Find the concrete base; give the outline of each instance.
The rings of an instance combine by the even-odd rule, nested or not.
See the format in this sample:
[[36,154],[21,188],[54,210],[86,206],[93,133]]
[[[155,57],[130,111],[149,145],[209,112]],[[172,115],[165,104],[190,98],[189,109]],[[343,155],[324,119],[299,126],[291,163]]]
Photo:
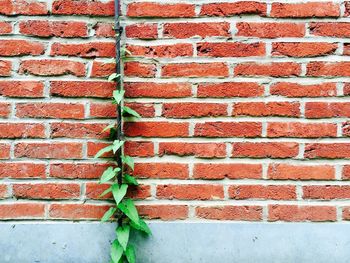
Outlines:
[[[139,235],[133,237],[133,241],[137,247],[138,263],[177,263],[198,262],[209,263],[215,262],[222,263],[328,263],[345,263],[350,262],[350,224],[334,224],[322,223],[318,224],[306,223],[273,224],[263,223],[157,223],[150,224],[154,235],[148,239]],[[0,263],[10,262],[25,263],[108,263],[109,249],[109,243],[114,237],[114,224],[85,223],[55,223],[0,223]]]

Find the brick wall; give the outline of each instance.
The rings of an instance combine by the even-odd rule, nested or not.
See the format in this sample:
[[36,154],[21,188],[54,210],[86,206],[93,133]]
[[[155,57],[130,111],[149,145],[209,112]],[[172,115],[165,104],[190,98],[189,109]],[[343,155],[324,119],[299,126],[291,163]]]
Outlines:
[[[350,2],[278,1],[180,1],[138,1],[124,0],[122,6],[125,43],[132,54],[141,58],[124,64],[126,94],[130,105],[143,115],[141,122],[125,122],[125,132],[130,140],[126,146],[127,153],[136,157],[135,175],[140,177],[141,186],[129,193],[138,200],[140,213],[151,219],[174,220],[299,221],[341,221],[350,219],[350,209],[345,201],[350,198],[350,140],[350,103],[349,99],[350,89],[350,40]],[[108,200],[100,200],[99,194],[109,186],[96,184],[109,159],[93,160],[94,154],[106,144],[106,134],[100,131],[115,118],[115,108],[108,100],[115,86],[105,80],[114,70],[113,1],[68,0],[36,1],[26,0],[0,0],[0,220],[39,219],[97,220],[108,207]]]

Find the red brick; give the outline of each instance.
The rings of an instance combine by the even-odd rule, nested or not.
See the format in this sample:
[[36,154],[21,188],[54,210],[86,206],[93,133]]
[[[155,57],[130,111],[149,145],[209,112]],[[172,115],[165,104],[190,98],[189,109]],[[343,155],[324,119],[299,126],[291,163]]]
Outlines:
[[0,117],[4,117],[4,118],[8,117],[11,112],[11,105],[8,103],[0,103]]
[[112,58],[115,56],[115,42],[95,42],[76,44],[68,44],[56,42],[52,44],[50,56],[75,56],[85,58],[105,57]]
[[188,217],[188,207],[185,205],[138,205],[137,208],[140,215],[148,219],[158,219],[166,221],[170,220],[174,220],[185,219]]
[[[167,98],[175,98],[188,97],[192,95],[191,87],[190,83],[163,83],[141,82],[134,82],[132,83],[125,83],[125,92],[126,90],[125,96],[130,98],[141,97]],[[1,88],[1,81],[0,86]]]
[[124,63],[124,74],[127,76],[132,77],[130,76],[141,77],[155,77],[155,75],[157,71],[156,65],[151,63],[130,62],[125,62],[127,63]]
[[337,137],[337,128],[336,124],[330,123],[308,123],[286,122],[274,122],[268,123],[267,130],[267,137],[288,137],[311,138],[332,137]]
[[338,45],[334,43],[311,42],[279,42],[277,43],[272,43],[272,55],[275,56],[301,57],[310,57],[323,56],[327,55],[334,54],[338,47]]
[[333,102],[329,103],[325,102],[307,102],[305,105],[305,116],[308,118],[322,118],[343,117],[350,117],[350,103],[348,102]]
[[46,183],[41,183],[39,184],[13,184],[13,195],[18,199],[78,199],[80,195],[80,184],[68,184]]
[[49,217],[53,219],[66,219],[79,220],[84,219],[97,220],[101,218],[104,214],[110,207],[111,206],[105,205],[80,204],[51,204],[49,208]]
[[127,49],[131,52],[132,56],[153,57],[164,57],[168,58],[183,57],[193,56],[193,48],[192,44],[187,44],[177,43],[179,44],[165,45],[149,46],[129,45],[128,44]]
[[307,3],[272,3],[271,17],[287,18],[292,18],[325,17],[340,17],[340,8],[339,4],[330,2],[309,2]]
[[125,103],[125,106],[127,106],[131,108],[140,114],[142,118],[143,117],[148,118],[156,116],[155,115],[155,109],[153,104],[149,103],[145,103],[129,102],[130,103]]
[[39,42],[35,42],[31,41],[16,39],[18,40],[0,40],[0,56],[20,56],[29,55],[36,56],[44,54],[45,48],[43,44]]
[[262,127],[261,123],[253,122],[206,122],[204,123],[199,123],[195,124],[194,136],[199,137],[254,137],[261,137]]
[[350,36],[350,23],[342,22],[312,22],[314,23],[310,23],[309,27],[311,36],[312,35],[321,36],[338,37],[342,38]]
[[243,63],[239,64],[234,68],[234,72],[235,76],[266,76],[276,77],[299,76],[301,73],[301,65],[293,62],[274,62],[272,63]]
[[10,157],[10,144],[8,143],[0,143],[0,159],[9,159]]
[[154,146],[153,142],[141,141],[127,141],[126,143],[125,141],[124,148],[125,154],[132,156],[143,157],[149,157],[154,156]]
[[342,212],[342,216],[343,220],[350,220],[350,207],[348,206],[344,207],[343,206]]
[[106,63],[102,62],[94,61],[92,67],[91,73],[91,77],[107,77],[114,73],[116,69],[116,64],[114,63]]
[[260,199],[267,200],[265,199],[280,200],[296,200],[296,187],[291,185],[231,185],[229,188],[229,197],[233,199],[239,200],[244,199]]
[[110,103],[97,103],[91,102],[90,107],[90,117],[93,118],[110,118],[117,117],[117,111],[116,106]]
[[219,43],[206,42],[202,43],[197,43],[197,50],[198,56],[211,57],[251,57],[258,56],[256,57],[265,56],[265,44],[260,42],[254,43],[229,42],[223,43]]
[[344,83],[344,89],[343,87],[344,95],[348,96],[349,94],[350,96],[350,83]]
[[194,143],[172,142],[159,142],[159,156],[168,155],[172,155],[185,156],[194,155],[195,157],[206,158],[224,158],[226,155],[226,147],[224,143]]
[[66,60],[26,60],[21,62],[19,70],[19,74],[30,74],[40,76],[59,76],[64,75],[85,76],[86,74],[85,63]]
[[136,163],[135,165],[135,169],[133,173],[136,176],[141,178],[168,179],[188,179],[189,175],[189,168],[187,164],[175,163]]
[[191,4],[182,3],[172,4],[163,4],[152,2],[139,2],[137,3],[130,3],[127,7],[127,16],[132,17],[166,17],[164,18],[171,17],[195,17],[195,5]]
[[189,137],[189,123],[167,122],[126,122],[124,125],[124,131],[126,136],[135,137],[139,136],[144,137]]
[[224,63],[215,62],[217,63],[190,63],[172,64],[168,64],[162,67],[162,76],[167,77],[228,77],[229,74],[228,65]]
[[289,97],[326,97],[335,96],[337,91],[336,88],[336,83],[331,83],[309,84],[304,84],[285,82],[280,82],[273,84],[270,88],[270,93],[273,95],[279,95]]
[[291,222],[312,221],[316,222],[329,221],[336,221],[336,208],[331,206],[307,206],[285,205],[269,205],[268,208],[269,212],[268,213],[268,221],[286,221]]
[[262,166],[259,164],[218,164],[214,163],[208,164],[195,163],[193,174],[194,173],[193,177],[197,179],[222,179],[226,178],[233,179],[262,179]]
[[269,23],[251,22],[239,22],[236,26],[238,30],[236,36],[256,37],[263,38],[269,38],[292,37],[303,37],[305,34],[305,25],[302,23],[281,23],[273,22]]
[[72,22],[64,21],[66,22],[54,21],[31,20],[29,21],[24,21],[19,23],[20,33],[24,35],[30,35],[42,37],[88,37],[88,30],[86,22]]
[[44,95],[44,86],[42,82],[34,81],[0,81],[0,95],[10,97],[30,97],[34,98],[43,97]]
[[20,158],[21,157],[33,158],[48,159],[78,159],[82,158],[82,144],[80,143],[66,142],[68,143],[60,142],[54,142],[52,143],[19,143],[15,145],[15,156]]
[[45,164],[36,163],[30,162],[32,163],[22,162],[0,162],[0,178],[6,178],[6,177],[10,178],[19,179],[40,178],[45,178],[46,176],[46,169]]
[[36,123],[0,123],[0,138],[7,138],[11,139],[18,138],[45,138],[45,126],[42,124]]
[[250,82],[225,82],[223,83],[206,83],[198,85],[197,94],[198,97],[219,97],[217,98],[224,97],[256,97],[264,95],[264,87],[256,83]]
[[234,116],[270,116],[293,117],[300,117],[300,104],[297,102],[266,102],[268,103],[260,102],[240,102],[234,104],[234,110],[232,114]]
[[239,1],[237,2],[231,3],[227,2],[221,3],[213,3],[203,4],[201,8],[200,15],[203,16],[234,16],[248,14],[253,14],[262,16],[266,16],[266,10],[267,8],[265,3],[263,3],[255,1]]
[[158,199],[169,199],[190,200],[221,200],[224,198],[224,194],[223,185],[194,184],[182,185],[157,185],[157,191],[156,195]]
[[335,179],[335,171],[334,167],[327,165],[312,165],[314,166],[309,165],[305,166],[305,165],[301,166],[297,165],[281,164],[270,164],[268,170],[268,178],[275,180],[331,180]]
[[[113,199],[113,197],[112,193],[107,194],[103,196],[100,195],[111,186],[110,184],[88,183],[86,185],[86,197],[90,199],[100,200],[103,199]],[[127,196],[134,199],[145,199],[150,197],[151,195],[150,189],[151,191],[151,189],[149,185],[138,185],[137,187],[129,186],[128,188],[128,192]]]
[[101,16],[114,16],[114,1],[108,1],[82,0],[55,0],[52,5],[52,13],[58,15],[80,15]]
[[93,29],[95,30],[95,35],[98,37],[114,37],[116,33],[113,28],[113,24],[109,23],[104,23],[100,22],[95,25],[94,25]]
[[348,143],[309,143],[305,145],[305,152],[304,154],[305,158],[315,159],[316,158],[336,159],[337,158],[341,159],[342,158],[350,158],[350,144]]
[[169,118],[184,118],[203,117],[212,116],[210,117],[221,116],[227,116],[227,110],[228,104],[210,103],[187,103],[164,103],[162,110],[162,116]]
[[298,143],[288,142],[259,142],[255,143],[251,142],[239,142],[231,144],[233,148],[231,157],[236,157],[259,158],[289,158],[296,157],[299,151],[299,147]]
[[[51,81],[50,84],[51,88],[50,91],[51,95],[55,96],[70,97],[91,97],[108,98],[112,97],[112,94],[115,89],[115,83],[109,82],[87,81]],[[0,85],[1,88],[1,82]]]
[[0,76],[3,77],[11,76],[12,64],[12,63],[13,62],[9,61],[0,60]]
[[94,138],[98,139],[98,138],[102,139],[108,137],[108,133],[106,132],[102,132],[103,130],[108,124],[104,123],[52,123],[51,126],[51,137],[54,138]]
[[260,221],[262,218],[262,206],[207,206],[207,207],[204,206],[200,207],[196,207],[196,216],[199,218],[217,220],[229,220],[250,221]]
[[309,186],[303,186],[303,199],[320,199],[324,200],[341,199],[349,199],[350,197],[350,186],[344,185],[340,186],[336,185],[313,185]]
[[342,128],[341,126],[342,130],[342,135],[348,137],[350,136],[350,121],[347,121],[342,123]]
[[0,204],[0,218],[3,219],[26,219],[41,218],[43,219],[45,215],[45,206],[44,204],[24,203],[14,203],[12,204]]
[[8,190],[7,185],[3,184],[0,184],[0,199],[4,199],[8,197]]
[[310,76],[350,76],[350,62],[339,62],[335,63],[319,62],[309,62],[307,65],[307,75]]
[[[10,33],[12,33],[12,24],[8,22],[0,22],[0,35],[12,34]],[[1,14],[1,10],[0,12]]]
[[16,106],[16,116],[21,118],[25,117],[38,118],[51,118],[72,119],[84,119],[84,104],[66,103],[18,103]]
[[149,39],[156,39],[158,36],[158,27],[156,23],[138,23],[140,24],[136,24],[128,25],[125,27],[126,37],[130,38]]
[[18,0],[14,1],[10,0],[0,0],[0,14],[5,15],[27,15],[31,16],[40,15],[47,15],[48,11],[46,2],[44,0],[43,2],[28,0]]
[[188,22],[184,23],[165,23],[163,33],[165,37],[177,38],[182,39],[194,37],[201,37],[201,38],[218,36],[229,37],[230,35],[229,31],[230,27],[229,23],[225,22],[213,22],[193,23]]
[[105,170],[111,165],[107,163],[51,163],[50,166],[50,176],[53,177],[67,179],[95,179],[100,178],[100,177]]

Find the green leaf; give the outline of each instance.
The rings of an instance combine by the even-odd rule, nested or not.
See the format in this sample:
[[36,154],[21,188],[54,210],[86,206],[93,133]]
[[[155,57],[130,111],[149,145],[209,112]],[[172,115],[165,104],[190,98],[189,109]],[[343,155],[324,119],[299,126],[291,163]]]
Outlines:
[[130,230],[130,226],[128,225],[124,225],[126,226],[119,226],[116,231],[117,233],[117,237],[118,241],[123,248],[125,252],[129,239]]
[[120,103],[122,100],[124,96],[125,92],[124,90],[116,90],[114,91],[113,92],[113,97],[116,103],[119,104],[120,104]]
[[122,76],[121,75],[121,74],[114,73],[112,74],[108,77],[108,81],[114,81]]
[[134,229],[144,232],[149,235],[151,235],[152,234],[150,229],[145,221],[141,219],[140,218],[138,223],[130,222],[130,224]]
[[114,214],[117,210],[117,208],[113,207],[112,207],[107,211],[106,211],[104,215],[101,219],[102,222],[105,222],[109,220]]
[[112,187],[109,187],[109,188],[105,190],[102,194],[99,195],[99,197],[102,197],[111,192],[112,192]]
[[132,221],[138,224],[139,222],[139,218],[137,210],[132,200],[130,199],[124,199],[118,206],[118,208]]
[[104,147],[104,148],[97,152],[97,153],[94,158],[98,158],[102,156],[104,154],[113,150],[113,145],[111,145]]
[[114,263],[115,262],[119,262],[119,261],[121,258],[123,254],[123,250],[124,251],[122,247],[118,242],[116,239],[112,244],[111,251],[111,257]]
[[128,186],[127,184],[122,184],[119,188],[119,185],[117,184],[113,184],[112,186],[112,190],[113,196],[117,205],[119,204],[122,199],[123,199],[126,194]]
[[123,156],[121,157],[123,162],[124,163],[129,166],[133,171],[134,169],[134,161],[132,157],[128,156]]
[[124,179],[127,184],[132,185],[136,185],[137,187],[138,183],[135,177],[132,176],[128,174],[124,174]]
[[126,106],[122,107],[123,111],[123,115],[128,114],[126,115],[130,115],[134,117],[141,118],[141,116],[134,110]]
[[126,54],[131,55],[132,54],[131,51],[130,51],[124,46],[125,47],[121,47],[120,51],[123,58],[125,55]]
[[123,141],[115,140],[113,143],[113,153],[115,154],[118,150],[119,148],[123,146],[125,142]]
[[113,124],[111,124],[106,127],[102,130],[102,133],[107,132],[105,131],[109,130],[115,126],[114,122]]
[[135,263],[136,261],[136,255],[134,246],[130,245],[129,244],[126,250],[125,254],[129,263]]
[[109,181],[110,180],[115,177],[120,170],[120,168],[117,168],[113,169],[113,167],[108,167],[104,172],[101,177],[100,182],[100,183],[104,183]]

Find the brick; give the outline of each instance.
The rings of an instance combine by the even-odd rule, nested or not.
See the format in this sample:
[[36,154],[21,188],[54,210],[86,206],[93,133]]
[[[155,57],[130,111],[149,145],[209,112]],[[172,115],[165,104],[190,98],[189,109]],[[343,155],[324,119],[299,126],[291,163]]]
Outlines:
[[193,177],[196,179],[212,179],[212,180],[228,178],[231,179],[262,179],[262,166],[259,164],[219,164],[215,163],[205,164],[198,163],[194,165]]
[[83,0],[55,0],[52,5],[52,13],[56,15],[79,15],[102,16],[114,16],[114,1],[105,1]]
[[11,178],[18,179],[41,178],[45,178],[46,174],[45,170],[46,170],[45,164],[40,163],[18,162],[6,162],[2,161],[0,164],[0,178]]
[[104,214],[110,207],[111,206],[105,205],[80,204],[51,204],[49,208],[49,217],[53,219],[63,219],[80,220],[84,219],[89,220],[96,220],[101,219]]
[[350,23],[342,22],[313,22],[309,24],[309,30],[311,35],[320,36],[338,37],[342,38],[350,36]]
[[0,138],[6,138],[10,139],[21,138],[45,138],[45,127],[43,124],[33,123],[0,123]]
[[44,97],[44,85],[42,82],[36,81],[0,81],[0,95],[8,97],[28,97],[37,98]]
[[220,43],[205,42],[203,43],[197,43],[197,50],[198,56],[211,57],[258,57],[265,56],[265,44],[261,42],[253,43],[230,42]]
[[182,3],[170,4],[163,4],[152,2],[137,2],[128,4],[127,9],[127,16],[132,17],[162,17],[166,18],[183,17],[195,17],[195,5],[191,4]]
[[59,76],[63,75],[86,76],[86,70],[84,63],[66,60],[26,60],[21,62],[19,70],[19,74],[30,74],[40,76]]
[[310,221],[315,222],[332,221],[336,221],[336,208],[331,206],[307,206],[285,205],[268,205],[268,221],[280,221],[295,222]]
[[268,178],[275,180],[331,180],[335,179],[335,171],[334,167],[327,165],[306,165],[298,166],[300,165],[278,164],[271,164],[268,168]]
[[195,124],[194,133],[195,137],[224,137],[222,138],[229,137],[261,137],[262,127],[261,123],[253,122],[206,122],[204,123],[199,123]]
[[0,143],[0,160],[3,159],[9,159],[10,157],[10,144],[8,143]]
[[307,102],[305,105],[305,116],[308,118],[322,118],[343,117],[350,117],[350,103],[346,102],[333,102],[329,103],[325,102]]
[[168,122],[125,122],[124,127],[124,132],[126,136],[135,137],[141,136],[142,137],[189,137],[189,123],[180,123],[176,122],[172,123]]
[[234,72],[235,76],[266,76],[276,77],[299,76],[301,73],[301,65],[293,62],[274,62],[272,63],[243,63],[239,64],[234,68]]
[[253,22],[239,22],[236,26],[238,30],[236,36],[254,37],[265,38],[269,38],[292,37],[303,37],[305,34],[305,25],[302,23],[283,23],[273,22],[269,23]]
[[229,196],[232,199],[240,200],[245,199],[260,199],[264,200],[268,199],[275,200],[296,200],[296,187],[291,185],[231,185],[228,190]]
[[221,185],[196,184],[191,184],[185,185],[157,185],[157,191],[156,195],[158,199],[169,199],[190,200],[222,200],[224,197],[224,193],[223,186]]
[[267,137],[286,137],[307,138],[311,138],[332,137],[337,137],[337,128],[336,124],[330,123],[309,123],[287,122],[272,122],[268,123],[267,130]]
[[106,132],[102,132],[103,130],[108,124],[104,123],[52,123],[51,126],[51,137],[54,138],[91,138],[102,139],[108,137],[108,133]]
[[7,16],[16,15],[26,15],[30,16],[41,15],[46,15],[48,14],[48,10],[47,5],[45,1],[42,2],[29,0],[18,0],[14,1],[10,0],[0,0],[0,14],[3,15],[9,15]]
[[311,185],[309,186],[303,186],[303,199],[319,199],[323,200],[344,199],[349,199],[350,197],[350,186],[344,185],[340,186],[336,185],[327,185],[323,186],[319,185]]
[[131,98],[143,97],[164,98],[178,98],[187,97],[191,96],[192,92],[190,83],[163,83],[141,82],[133,82],[131,83],[125,83],[125,96]]
[[127,106],[131,108],[137,112],[141,115],[141,117],[149,118],[151,117],[155,117],[155,109],[154,104],[149,103],[145,103],[129,102],[130,103],[125,103],[125,106]]
[[178,44],[149,46],[132,45],[128,45],[127,48],[131,53],[132,56],[153,57],[165,58],[186,57],[193,56],[193,48],[192,44],[180,43],[176,43]]
[[307,71],[306,75],[311,76],[350,76],[350,62],[339,62],[335,63],[315,62],[309,62],[307,65]]
[[17,143],[15,146],[15,156],[21,158],[25,157],[29,158],[52,159],[78,159],[82,158],[82,143],[66,142],[68,143],[62,142],[54,142],[52,143]]
[[[115,89],[115,83],[110,82],[88,81],[50,81],[50,94],[54,96],[67,97],[91,97],[104,98],[108,98],[112,97],[112,94]],[[0,86],[1,88],[1,83]]]
[[104,77],[104,78],[109,76],[116,71],[116,64],[114,63],[106,63],[102,62],[94,61],[92,67],[91,73],[91,77]]
[[343,89],[344,95],[348,96],[349,94],[350,96],[350,83],[344,83],[344,85]]
[[194,143],[172,142],[159,142],[159,156],[167,155],[188,156],[192,155],[196,157],[205,158],[224,158],[226,155],[226,147],[224,143]]
[[264,87],[256,83],[250,82],[225,82],[223,83],[209,83],[199,84],[197,91],[197,96],[201,98],[208,97],[220,98],[223,97],[254,97],[263,96],[264,92]]
[[230,27],[229,23],[225,22],[213,22],[193,23],[188,22],[184,23],[165,23],[163,33],[165,37],[182,39],[194,37],[201,37],[201,38],[218,36],[225,37],[229,37],[230,35],[229,31]]
[[135,165],[135,169],[133,173],[136,177],[144,178],[165,179],[188,179],[189,175],[189,168],[187,164],[175,163],[136,163]]
[[185,219],[188,217],[188,210],[189,210],[187,205],[138,205],[137,208],[140,215],[147,219],[158,219],[166,221],[170,220],[174,220]]
[[162,116],[169,118],[184,118],[203,117],[212,116],[210,117],[221,116],[227,116],[227,110],[228,104],[210,103],[187,103],[164,103],[162,110]]
[[172,64],[168,64],[162,67],[162,76],[167,77],[228,77],[229,74],[228,65],[224,63],[215,62],[217,63],[190,63]]
[[3,199],[7,198],[8,196],[8,189],[7,185],[3,184],[0,184],[0,200]]
[[4,40],[0,40],[0,56],[12,57],[13,56],[22,56],[29,55],[36,56],[44,54],[45,48],[43,44],[39,42],[30,41],[17,39],[18,40],[6,40],[2,39]]
[[51,163],[50,166],[50,177],[60,178],[67,179],[99,179],[102,174],[110,165],[111,164],[105,163]]
[[231,157],[254,158],[292,158],[297,156],[299,152],[299,147],[298,143],[288,142],[259,142],[255,143],[251,142],[238,142],[232,144],[232,153]]
[[45,206],[44,204],[32,203],[15,203],[11,204],[1,204],[0,207],[0,218],[3,219],[32,219],[39,218],[43,219],[45,215]]
[[110,103],[96,103],[92,102],[90,105],[90,117],[93,118],[108,118],[117,117],[117,112],[116,106]]
[[341,159],[342,158],[350,158],[350,144],[348,143],[309,143],[305,145],[305,152],[304,154],[305,158],[315,159],[316,158],[336,159],[337,158]]
[[69,119],[84,119],[84,104],[68,103],[17,103],[16,108],[16,116],[22,118],[28,117],[33,118],[48,118]]
[[342,209],[342,216],[343,220],[348,220],[346,221],[350,220],[350,207],[348,206],[344,207]]
[[78,199],[80,195],[80,184],[68,184],[46,183],[41,183],[39,184],[13,184],[13,195],[18,199]]
[[273,84],[270,88],[270,93],[273,95],[278,95],[288,97],[326,97],[335,96],[337,92],[336,83],[331,83],[309,84],[303,84],[287,82],[280,82]]
[[345,137],[349,137],[350,135],[350,122],[348,121],[344,122],[343,122],[341,127],[342,129],[342,135]]
[[266,4],[261,2],[253,1],[240,1],[232,3],[227,2],[221,3],[213,3],[203,4],[201,8],[200,15],[203,16],[236,16],[240,15],[251,14],[263,16],[266,16]]
[[64,21],[66,22],[54,21],[31,20],[29,21],[23,21],[19,23],[20,34],[27,35],[43,37],[88,37],[88,30],[86,22],[72,22]]
[[0,77],[4,77],[11,76],[12,66],[12,62],[10,61],[0,60]]
[[8,117],[11,112],[11,105],[8,103],[0,103],[0,117],[4,117],[4,118]]
[[153,142],[143,141],[127,141],[126,143],[125,141],[124,148],[125,154],[132,156],[143,157],[149,157],[154,156],[154,146]]
[[[113,199],[113,197],[112,193],[107,194],[103,196],[100,195],[111,186],[110,184],[88,183],[86,185],[86,197],[90,199],[98,200]],[[150,189],[151,191],[151,189],[149,185],[138,185],[137,187],[129,186],[127,196],[134,199],[145,199],[150,197],[151,195]]]
[[85,58],[91,58],[102,57],[113,58],[115,55],[115,42],[97,42],[68,44],[56,42],[52,44],[50,55],[53,56],[73,56]]
[[205,219],[220,220],[227,220],[248,221],[260,221],[262,218],[262,206],[202,206],[200,207],[196,207],[196,217]]
[[272,43],[272,55],[275,56],[299,57],[313,57],[329,55],[334,54],[338,47],[339,46],[335,43],[310,42],[280,42],[276,43]]
[[300,104],[297,102],[266,102],[268,103],[260,102],[239,102],[234,104],[234,108],[232,116],[256,116],[260,117],[265,116],[270,116],[291,117],[300,117]]
[[4,35],[11,34],[12,32],[12,24],[9,22],[0,22],[0,35]]
[[105,23],[99,22],[93,26],[93,28],[95,31],[95,36],[100,37],[106,37],[106,38],[110,37],[110,38],[115,36],[116,33],[115,32],[113,28],[113,24],[109,23]]
[[292,18],[325,17],[340,17],[340,8],[339,4],[330,2],[307,2],[305,3],[272,3],[271,13],[271,17],[286,18]]
[[158,27],[156,23],[140,23],[136,24],[128,25],[125,27],[126,37],[130,38],[149,39],[156,39],[158,36]]
[[156,65],[152,63],[129,62],[127,62],[125,63],[124,64],[124,72],[125,76],[132,77],[132,76],[139,77],[155,77],[155,75],[157,71]]

